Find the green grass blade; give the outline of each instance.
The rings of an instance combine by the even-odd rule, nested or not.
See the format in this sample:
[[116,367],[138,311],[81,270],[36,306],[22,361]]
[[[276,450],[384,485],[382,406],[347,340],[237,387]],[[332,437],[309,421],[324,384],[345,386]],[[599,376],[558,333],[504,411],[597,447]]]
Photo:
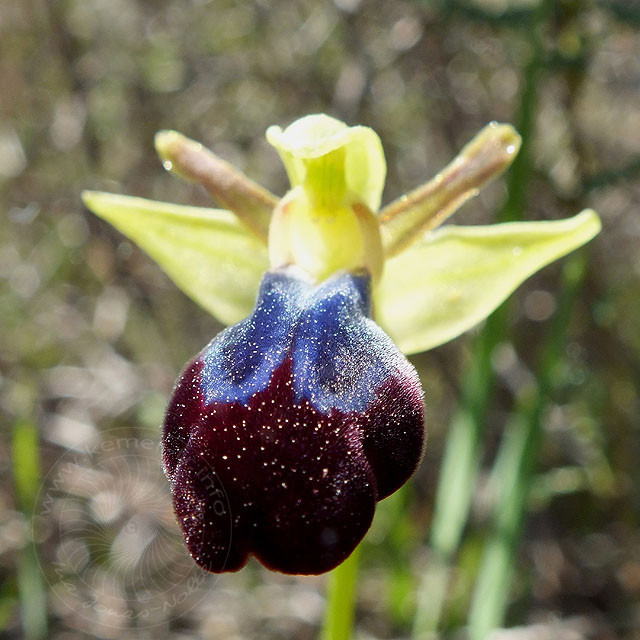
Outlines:
[[[28,640],[39,640],[47,636],[47,608],[45,587],[38,560],[36,546],[30,538],[22,550],[18,561],[17,580],[24,637]],[[15,488],[18,501],[27,521],[31,526],[37,496],[41,481],[41,472],[39,460],[39,443],[37,427],[31,422],[25,420],[15,423],[13,431],[12,461]]]
[[[483,451],[482,437],[494,379],[491,356],[498,343],[509,338],[506,321],[509,304],[503,304],[488,319],[475,345],[472,357],[472,366],[463,384],[463,395],[461,405],[453,419],[451,432],[445,446],[445,453],[439,479],[430,540],[430,546],[435,552],[434,566],[425,572],[418,594],[418,604],[413,630],[413,638],[430,637],[440,626],[449,580],[450,567],[458,549],[468,515],[472,493]],[[532,167],[531,144],[533,138],[534,118],[543,52],[539,42],[538,28],[544,23],[551,4],[544,0],[535,11],[533,18],[527,25],[528,39],[532,45],[533,55],[525,70],[523,91],[516,126],[522,137],[522,146],[507,175],[508,195],[499,215],[501,223],[521,219],[525,207]],[[465,453],[459,458],[458,451]],[[428,599],[431,592],[434,599]]]
[[563,289],[548,341],[542,356],[535,387],[527,389],[519,399],[512,418],[506,426],[504,435],[493,470],[493,483],[499,488],[490,537],[486,545],[477,582],[475,587],[469,619],[469,640],[485,640],[493,630],[502,624],[508,603],[509,588],[514,568],[514,559],[519,543],[542,435],[542,416],[553,382],[553,374],[559,364],[571,312],[586,266],[584,256],[580,255],[570,261],[563,270]]
[[502,337],[506,310],[504,306],[488,318],[483,330],[476,343],[469,372],[463,383],[462,401],[452,419],[439,476],[429,540],[429,546],[433,553],[431,564],[424,575],[418,591],[416,612],[413,628],[413,639],[427,637],[437,631],[444,607],[449,581],[451,564],[458,549],[466,523],[482,454],[482,437],[484,430],[486,412],[490,402],[494,379],[491,363],[491,355],[495,346]]

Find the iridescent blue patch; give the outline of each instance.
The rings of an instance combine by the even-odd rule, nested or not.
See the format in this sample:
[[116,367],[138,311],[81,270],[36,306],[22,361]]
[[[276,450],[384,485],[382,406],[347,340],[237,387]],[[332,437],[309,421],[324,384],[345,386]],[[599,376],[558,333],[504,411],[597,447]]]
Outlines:
[[319,411],[330,411],[333,407],[345,411],[363,411],[372,399],[372,392],[399,362],[396,348],[390,340],[368,316],[371,310],[369,276],[340,273],[317,286],[312,285],[293,270],[266,273],[252,316],[218,335],[203,352],[203,392],[207,403],[218,402],[248,402],[252,395],[265,389],[277,367],[287,358],[292,358],[294,386],[297,401],[309,400]]

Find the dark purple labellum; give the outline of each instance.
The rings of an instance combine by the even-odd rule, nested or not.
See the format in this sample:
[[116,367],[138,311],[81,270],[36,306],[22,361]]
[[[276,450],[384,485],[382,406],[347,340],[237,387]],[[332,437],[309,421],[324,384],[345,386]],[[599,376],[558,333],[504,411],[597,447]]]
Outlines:
[[188,365],[178,381],[166,415],[163,442],[165,472],[172,486],[175,510],[193,559],[203,568],[216,573],[241,569],[251,553],[270,569],[293,574],[319,574],[332,569],[348,557],[371,525],[376,501],[388,496],[404,484],[420,462],[424,441],[423,395],[417,372],[386,335],[370,318],[370,277],[342,272],[316,286],[310,284],[291,269],[266,273],[251,317],[223,331]]

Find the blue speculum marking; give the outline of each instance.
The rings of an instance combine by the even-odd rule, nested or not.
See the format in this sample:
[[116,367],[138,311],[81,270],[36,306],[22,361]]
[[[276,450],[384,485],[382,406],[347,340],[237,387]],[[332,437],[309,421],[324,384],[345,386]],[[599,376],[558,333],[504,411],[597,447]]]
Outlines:
[[291,334],[293,323],[299,314],[300,306],[308,292],[309,286],[303,280],[291,277],[283,273],[268,273],[263,280],[253,314],[243,321],[223,331],[203,350],[202,390],[207,404],[214,402],[237,402],[246,403],[253,394],[265,388],[268,384],[274,371],[283,360],[287,349],[287,337]]
[[344,411],[364,411],[371,401],[373,391],[404,358],[393,356],[397,350],[388,337],[368,317],[370,310],[370,289],[368,276],[341,273],[315,287],[294,272],[280,271],[265,274],[254,311],[250,317],[238,324],[223,331],[203,352],[202,390],[207,404],[214,402],[234,402],[247,403],[253,394],[266,388],[275,370],[289,357],[293,362],[292,374],[296,401],[309,400],[319,411],[328,411],[334,408]]

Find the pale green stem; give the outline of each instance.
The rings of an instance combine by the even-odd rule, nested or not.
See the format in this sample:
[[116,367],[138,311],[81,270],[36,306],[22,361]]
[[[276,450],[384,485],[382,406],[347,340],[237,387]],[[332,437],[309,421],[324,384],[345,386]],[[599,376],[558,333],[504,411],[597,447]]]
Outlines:
[[175,131],[159,131],[155,137],[155,146],[165,168],[172,173],[188,181],[201,184],[221,206],[233,212],[259,237],[266,243],[271,214],[279,199],[199,143]]
[[349,640],[352,636],[357,590],[357,578],[361,545],[360,544],[344,562],[331,572],[327,587],[327,602],[321,638],[323,640]]

